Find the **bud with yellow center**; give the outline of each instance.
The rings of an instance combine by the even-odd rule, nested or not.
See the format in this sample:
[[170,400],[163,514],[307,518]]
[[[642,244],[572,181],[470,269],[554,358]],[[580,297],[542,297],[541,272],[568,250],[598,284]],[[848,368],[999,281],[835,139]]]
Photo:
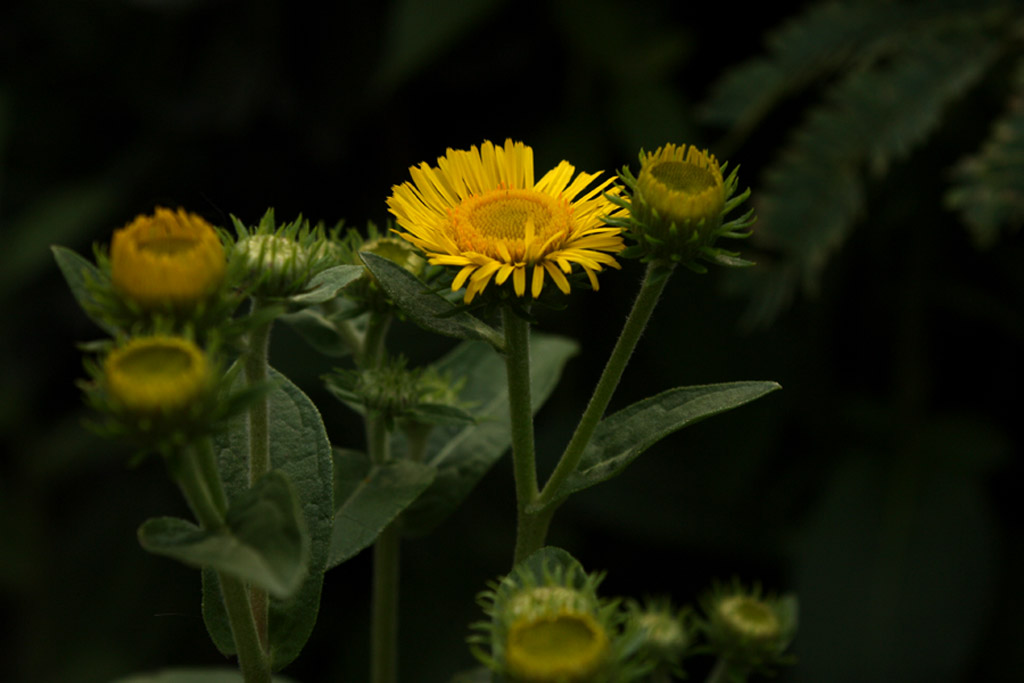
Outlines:
[[759,585],[748,590],[736,581],[727,586],[717,585],[701,602],[706,616],[700,625],[708,640],[707,649],[717,654],[729,669],[738,672],[771,672],[775,666],[792,662],[785,651],[795,634],[797,623],[797,604],[794,596],[775,597],[762,595]]
[[651,668],[644,663],[638,667],[635,655],[638,638],[636,629],[630,626],[624,631],[618,602],[600,599],[596,592],[603,575],[585,573],[580,565],[565,552],[554,548],[543,548],[515,566],[511,573],[480,596],[480,602],[490,619],[474,625],[484,634],[472,637],[469,642],[487,647],[474,647],[474,654],[503,680],[518,683],[622,683],[637,680]]
[[212,295],[224,281],[226,266],[223,246],[214,228],[199,216],[180,210],[174,211],[158,207],[152,216],[141,215],[124,228],[115,231],[110,248],[111,282],[121,296],[144,310],[161,309],[186,309],[194,307]]
[[736,168],[727,178],[723,174],[726,165],[720,165],[714,155],[693,146],[668,144],[651,153],[640,152],[640,173],[635,178],[626,167],[618,175],[629,188],[628,198],[608,197],[616,204],[629,210],[628,216],[610,218],[609,224],[627,228],[627,235],[637,243],[623,252],[623,256],[639,256],[645,261],[660,260],[682,264],[697,272],[707,271],[696,261],[701,260],[729,266],[752,265],[735,254],[715,246],[716,241],[721,237],[740,238],[750,235],[745,231],[754,221],[752,210],[738,219],[725,222],[725,215],[749,197],[749,189],[734,198],[738,183]]
[[142,417],[174,416],[189,412],[192,407],[207,396],[211,387],[212,373],[205,354],[192,342],[183,338],[167,336],[138,337],[111,352],[103,364],[106,387],[110,398],[116,407],[126,413]]
[[513,680],[525,683],[580,683],[593,680],[603,667],[610,651],[608,631],[590,613],[565,610],[554,614],[527,616],[518,619],[509,626],[505,650],[505,661],[508,673]]

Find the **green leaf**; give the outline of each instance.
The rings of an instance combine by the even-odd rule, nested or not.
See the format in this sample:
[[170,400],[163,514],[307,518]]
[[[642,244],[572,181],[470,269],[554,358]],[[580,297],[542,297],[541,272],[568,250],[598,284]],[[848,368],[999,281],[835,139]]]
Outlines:
[[[307,396],[287,378],[271,368],[269,377],[276,385],[269,395],[271,467],[287,474],[295,488],[310,535],[309,572],[297,592],[287,599],[271,598],[269,630],[273,668],[277,670],[289,663],[300,653],[316,622],[333,521],[333,478],[331,450],[319,412]],[[248,488],[248,415],[244,414],[233,419],[225,432],[217,436],[214,441],[227,494],[232,500]],[[203,617],[212,638],[223,654],[233,654],[234,648],[216,577],[207,571],[203,577]]]
[[55,259],[74,297],[87,316],[102,329],[109,334],[116,335],[117,330],[100,318],[91,313],[99,307],[86,282],[101,282],[106,279],[95,265],[75,252],[62,246],[53,245],[51,249]]
[[[453,383],[465,378],[465,383],[459,395],[459,401],[470,405],[466,410],[478,421],[469,426],[447,425],[435,427],[429,437],[425,461],[437,470],[435,481],[408,509],[403,519],[405,532],[413,536],[427,533],[454,511],[470,493],[480,479],[510,446],[509,410],[504,360],[486,344],[479,342],[464,342],[437,363],[437,370],[452,377]],[[534,332],[531,336],[531,369],[532,403],[534,413],[545,402],[556,385],[566,362],[578,351],[577,343],[566,338]]]
[[308,308],[292,313],[288,313],[277,318],[286,323],[316,351],[331,358],[339,358],[351,354],[351,347],[339,333],[334,324],[320,312],[313,308]]
[[364,267],[359,265],[340,265],[332,267],[320,272],[311,279],[306,291],[288,298],[289,302],[293,304],[308,305],[321,304],[338,296],[339,292],[352,282],[366,273]]
[[327,567],[333,567],[349,559],[373,543],[382,530],[425,490],[435,478],[434,467],[408,460],[396,459],[381,465],[373,465],[367,455],[350,451],[338,451],[335,455],[335,465],[340,492]]
[[[139,674],[117,679],[112,683],[244,683],[243,675],[236,669],[182,669],[167,669],[153,673]],[[275,675],[272,679],[273,683],[295,683],[294,679]]]
[[410,319],[429,331],[446,336],[469,340],[485,340],[498,349],[504,348],[504,338],[498,331],[466,312],[460,310],[450,302],[429,289],[413,275],[391,261],[365,251],[361,257],[388,295]]
[[585,451],[576,471],[570,475],[556,493],[554,500],[559,500],[573,493],[614,477],[642,453],[667,435],[706,418],[735,408],[781,388],[777,383],[764,380],[676,388],[639,402],[601,421]]
[[195,567],[207,567],[227,573],[258,585],[277,597],[289,597],[304,580],[308,568],[309,540],[294,491],[286,475],[276,469],[260,479],[254,486],[235,497],[226,514],[226,529],[210,531],[202,529],[185,520],[167,517],[147,520],[138,531],[140,544],[149,552],[170,557]]

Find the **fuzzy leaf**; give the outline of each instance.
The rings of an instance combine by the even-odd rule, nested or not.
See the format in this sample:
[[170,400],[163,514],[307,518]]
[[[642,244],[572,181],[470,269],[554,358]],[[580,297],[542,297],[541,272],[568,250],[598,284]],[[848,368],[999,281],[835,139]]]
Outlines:
[[[307,396],[283,375],[271,368],[270,379],[277,384],[269,395],[271,467],[287,474],[295,487],[310,535],[310,556],[308,573],[299,590],[286,600],[271,597],[269,628],[272,662],[275,671],[284,666],[298,655],[309,636],[316,621],[333,520],[333,478],[331,450],[319,412]],[[219,464],[229,498],[233,499],[248,488],[248,415],[242,414],[231,421],[226,432],[217,436],[214,443],[219,455]],[[203,583],[204,594],[203,603],[204,620],[217,647],[225,654],[233,654],[234,646],[216,579],[210,572],[204,572]]]
[[464,311],[460,311],[448,301],[430,290],[414,276],[389,260],[371,253],[361,253],[361,257],[383,288],[405,314],[416,323],[429,331],[446,336],[469,340],[484,340],[500,350],[504,345],[503,336],[496,330]]
[[373,543],[382,530],[393,520],[431,484],[435,475],[434,467],[408,460],[396,459],[381,465],[373,465],[367,455],[350,451],[335,452],[336,479],[339,485],[338,503],[327,566],[333,567],[349,559]]
[[105,279],[102,273],[92,263],[75,252],[62,246],[53,245],[51,249],[58,266],[74,297],[85,314],[98,326],[110,335],[117,335],[117,330],[91,312],[96,309],[97,304],[86,283],[90,281],[99,283]]
[[577,469],[557,491],[555,500],[559,500],[573,493],[607,480],[617,475],[642,453],[667,435],[707,418],[740,406],[781,388],[776,382],[750,381],[676,388],[639,402],[601,421],[585,451]]
[[[486,344],[479,342],[464,342],[437,363],[439,373],[450,374],[454,382],[466,378],[458,399],[468,404],[467,410],[478,422],[466,426],[448,425],[438,426],[431,432],[427,448],[426,462],[437,470],[436,480],[407,510],[404,517],[404,530],[411,535],[426,534],[456,509],[469,494],[481,478],[510,446],[509,411],[504,360]],[[533,411],[537,411],[555,387],[566,362],[577,352],[578,345],[567,338],[534,332],[531,336],[531,378]]]
[[310,281],[306,291],[288,298],[289,302],[293,304],[310,305],[323,303],[336,297],[349,284],[365,274],[365,269],[358,265],[339,265],[327,269],[314,276]]
[[285,475],[278,471],[271,471],[254,486],[233,500],[226,515],[227,529],[208,532],[185,520],[167,517],[147,520],[138,531],[140,545],[149,552],[170,557],[195,567],[207,567],[236,576],[266,589],[273,595],[283,598],[291,595],[303,580],[308,567],[309,540],[293,488]]
[[351,349],[328,318],[314,308],[309,308],[280,316],[278,319],[286,323],[316,351],[331,358],[339,358],[351,354]]

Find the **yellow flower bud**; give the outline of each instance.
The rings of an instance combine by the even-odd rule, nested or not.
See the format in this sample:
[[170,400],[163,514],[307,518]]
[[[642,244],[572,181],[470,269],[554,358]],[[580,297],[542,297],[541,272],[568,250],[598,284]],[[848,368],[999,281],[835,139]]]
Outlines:
[[169,416],[185,412],[197,401],[203,398],[210,388],[213,375],[205,354],[192,342],[182,338],[167,336],[152,336],[135,338],[109,354],[104,363],[104,376],[109,396],[120,410],[143,417]]
[[213,227],[200,217],[182,210],[173,211],[158,207],[152,216],[141,215],[124,228],[114,231],[110,256],[112,284],[117,292],[143,309],[193,307],[211,295],[223,283],[226,268],[224,251],[220,240]]

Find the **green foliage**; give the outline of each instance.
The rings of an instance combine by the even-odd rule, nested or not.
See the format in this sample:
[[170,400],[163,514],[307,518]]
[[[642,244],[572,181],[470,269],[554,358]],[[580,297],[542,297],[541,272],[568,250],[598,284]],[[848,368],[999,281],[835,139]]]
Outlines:
[[1010,95],[1005,113],[993,124],[991,134],[978,153],[960,162],[955,170],[956,184],[946,195],[947,205],[960,211],[964,221],[971,230],[972,237],[979,247],[990,247],[996,242],[1003,227],[1019,228],[1024,221],[1024,57],[1018,61]]
[[382,287],[408,317],[427,330],[445,336],[468,340],[477,339],[487,341],[497,349],[501,349],[505,341],[499,332],[430,290],[412,274],[385,258],[369,253],[363,253],[362,258]]
[[352,451],[335,451],[335,498],[337,507],[327,566],[331,568],[349,559],[373,543],[382,530],[425,490],[434,481],[435,469],[431,466],[409,460],[395,459],[381,465],[374,465],[366,455]]
[[811,104],[787,143],[765,172],[766,185],[759,195],[759,226],[754,235],[755,244],[777,256],[775,262],[742,278],[754,300],[752,317],[765,322],[789,302],[799,285],[813,289],[830,256],[843,244],[865,211],[868,174],[883,177],[891,163],[904,159],[942,125],[947,110],[991,71],[1004,51],[1015,48],[1014,31],[1019,29],[1012,3],[993,0],[968,6],[949,0],[945,2],[882,3],[852,2],[818,4],[769,38],[770,56],[745,63],[723,78],[706,108],[708,119],[731,127],[732,143],[746,138],[771,108],[810,85],[827,85],[820,101]]
[[[441,425],[431,432],[426,449],[425,462],[437,470],[435,481],[406,511],[403,529],[411,535],[421,535],[430,531],[457,508],[481,478],[510,446],[509,404],[504,362],[488,345],[481,342],[463,342],[435,365],[439,373],[451,375],[453,381],[466,380],[458,398],[471,406],[466,410],[477,419],[473,425]],[[554,389],[566,362],[576,353],[578,348],[575,342],[559,336],[534,333],[531,337],[531,369],[532,407],[535,413]]]
[[[112,683],[245,683],[242,675],[238,670],[177,668],[163,670],[155,673],[134,675],[118,679]],[[272,679],[273,683],[294,683],[293,679],[275,675]]]
[[275,469],[259,480],[253,487],[242,492],[232,501],[226,516],[226,529],[204,530],[185,520],[167,517],[147,520],[138,531],[140,544],[150,552],[171,557],[195,567],[206,567],[231,574],[264,588],[279,598],[287,598],[295,591],[306,576],[309,556],[309,537],[293,488],[286,475]]
[[340,291],[357,279],[365,274],[365,270],[362,266],[350,265],[338,265],[326,269],[313,276],[303,292],[291,296],[286,299],[288,303],[295,305],[310,305],[324,303],[337,297]]
[[75,252],[65,247],[59,246],[51,246],[52,252],[59,268],[75,299],[85,314],[98,326],[109,334],[113,335],[117,333],[116,329],[96,313],[99,305],[89,287],[90,282],[99,282],[105,278],[99,269],[92,263]]
[[777,383],[752,381],[676,388],[636,403],[606,418],[600,422],[576,469],[556,492],[554,500],[559,500],[575,492],[607,480],[619,474],[642,453],[667,435],[707,418],[740,406],[781,388]]
[[[334,513],[332,460],[330,447],[319,412],[307,396],[284,376],[272,369],[269,374],[276,387],[269,394],[271,468],[284,472],[294,484],[310,535],[310,555],[308,572],[300,588],[287,599],[271,598],[269,628],[272,662],[276,671],[298,656],[316,621],[323,575],[326,566]],[[249,447],[247,415],[232,419],[226,432],[214,440],[228,497],[233,500],[249,488],[246,453]],[[203,614],[210,636],[224,654],[233,654],[234,646],[216,579],[206,570],[203,577]]]

